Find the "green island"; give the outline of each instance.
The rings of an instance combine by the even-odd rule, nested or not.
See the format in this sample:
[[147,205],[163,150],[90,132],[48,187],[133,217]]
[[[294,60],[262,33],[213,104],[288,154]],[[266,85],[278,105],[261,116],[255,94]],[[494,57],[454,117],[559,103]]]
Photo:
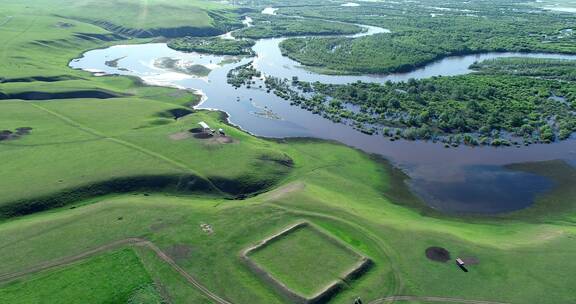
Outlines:
[[[564,160],[509,165],[511,173],[526,172],[546,176],[556,183],[527,209],[490,216],[446,214],[430,207],[412,193],[405,174],[384,159],[335,142],[308,138],[264,139],[230,125],[224,112],[192,109],[202,98],[194,91],[147,85],[135,77],[115,75],[102,76],[69,67],[70,61],[86,51],[110,46],[152,42],[152,38],[218,35],[241,26],[242,11],[236,3],[202,0],[129,0],[107,1],[83,0],[5,0],[0,3],[0,60],[2,68],[0,91],[0,303],[176,303],[293,303],[241,259],[241,252],[294,223],[307,221],[322,232],[303,230],[277,242],[277,247],[264,248],[254,259],[291,286],[307,295],[356,261],[356,255],[366,256],[374,265],[348,280],[322,303],[353,303],[360,296],[364,303],[425,303],[430,302],[567,304],[574,300],[576,239],[576,168]],[[475,65],[478,74],[377,85],[362,83],[335,85],[267,78],[267,87],[291,100],[293,91],[313,93],[312,101],[300,99],[301,104],[329,117],[337,117],[345,101],[364,109],[354,120],[373,114],[389,113],[395,128],[422,128],[426,124],[434,131],[453,135],[481,130],[485,123],[493,131],[526,131],[530,140],[551,141],[573,133],[576,90],[570,65],[563,62],[509,59]],[[377,17],[354,17],[338,3],[309,8],[310,0],[302,0],[280,10],[328,18],[339,11],[344,16],[333,19],[376,23]],[[556,31],[559,22],[574,22],[563,14],[551,18],[546,12],[540,19],[526,14],[516,29],[523,34],[536,24]],[[380,22],[409,31],[410,18],[419,12],[408,10],[403,20],[399,11],[385,13],[394,18]],[[538,50],[573,52],[573,43],[532,44],[533,36],[519,38]],[[239,86],[261,76],[250,64],[236,70],[233,84]],[[431,41],[457,40],[449,30],[428,31]],[[451,254],[451,260],[440,261],[426,252],[440,246]],[[410,57],[412,66],[452,52],[454,48],[425,57]],[[489,0],[477,5],[509,8],[519,2]],[[364,2],[357,8],[378,15],[378,2]],[[363,71],[361,59],[359,65],[325,66],[348,71]],[[462,271],[455,263],[455,257],[467,258],[469,272]],[[396,69],[396,65],[385,59],[375,70]],[[270,5],[271,1],[255,1],[255,10]],[[357,39],[353,44],[378,40],[378,36]],[[477,42],[485,35],[475,34],[469,37]],[[504,30],[502,41],[511,39]],[[216,131],[206,130],[201,122]]]
[[236,88],[238,88],[244,85],[249,89],[254,83],[253,78],[259,78],[262,76],[260,72],[253,67],[253,62],[248,63],[230,70],[227,75],[227,83],[231,85]]
[[188,37],[172,39],[167,45],[171,48],[179,51],[192,52],[207,53],[221,55],[253,55],[253,51],[251,49],[254,44],[254,40],[242,39],[236,39],[208,38]]
[[362,32],[362,27],[350,24],[310,19],[300,19],[288,16],[274,15],[250,15],[254,22],[253,26],[247,27],[239,30],[232,33],[233,37],[257,39],[278,37],[291,36],[322,35],[348,35]]

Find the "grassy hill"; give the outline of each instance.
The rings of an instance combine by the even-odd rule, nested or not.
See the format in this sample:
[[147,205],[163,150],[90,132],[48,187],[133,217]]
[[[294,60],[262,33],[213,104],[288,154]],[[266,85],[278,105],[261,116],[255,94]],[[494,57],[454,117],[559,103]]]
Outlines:
[[68,0],[34,0],[25,2],[9,0],[2,7],[10,7],[14,11],[32,13],[44,16],[48,15],[86,22],[100,26],[115,33],[130,37],[148,37],[161,36],[174,37],[187,35],[204,36],[214,35],[225,32],[232,28],[239,27],[241,23],[236,20],[235,14],[231,11],[231,7],[216,1],[202,0],[194,0],[190,1],[184,0],[173,1],[163,0],[117,0],[107,1],[85,0],[78,1]]

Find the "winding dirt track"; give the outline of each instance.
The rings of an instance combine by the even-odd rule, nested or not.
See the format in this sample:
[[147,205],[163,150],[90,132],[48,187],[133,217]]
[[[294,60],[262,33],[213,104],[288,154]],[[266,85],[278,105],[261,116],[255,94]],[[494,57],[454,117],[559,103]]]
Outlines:
[[223,304],[232,304],[232,303],[220,297],[212,292],[200,283],[182,268],[176,264],[177,263],[159,248],[151,242],[140,238],[129,238],[117,241],[88,250],[76,255],[42,263],[33,267],[17,272],[2,274],[0,274],[0,282],[10,281],[31,274],[48,269],[67,265],[97,254],[128,245],[146,247],[155,252],[158,257],[169,265],[192,285],[206,296],[216,303]]
[[[168,264],[185,279],[190,284],[216,303],[223,304],[232,304],[232,303],[220,297],[211,291],[199,282],[182,268],[176,264],[177,263],[158,247],[151,242],[147,240],[139,238],[129,238],[120,240],[88,250],[76,255],[46,262],[21,271],[3,274],[0,274],[0,283],[17,279],[41,271],[53,268],[65,266],[92,256],[128,245],[145,247],[155,252],[160,259]],[[390,296],[371,301],[369,304],[377,304],[407,301],[435,302],[446,303],[475,304],[507,304],[509,303],[454,298],[446,297],[407,296],[406,296]]]

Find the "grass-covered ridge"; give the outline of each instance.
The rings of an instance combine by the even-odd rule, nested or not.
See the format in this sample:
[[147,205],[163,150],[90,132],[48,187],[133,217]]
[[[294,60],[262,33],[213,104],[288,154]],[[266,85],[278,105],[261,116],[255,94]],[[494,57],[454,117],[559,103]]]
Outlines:
[[27,1],[28,5],[38,10],[48,10],[51,14],[74,20],[95,24],[117,34],[132,37],[152,37],[156,36],[177,37],[187,35],[210,36],[225,32],[233,28],[239,27],[240,23],[228,5],[212,1],[203,0],[181,1],[151,0],[147,1],[131,0],[116,0],[103,2],[91,0],[74,1],[68,0],[49,1],[43,0]]

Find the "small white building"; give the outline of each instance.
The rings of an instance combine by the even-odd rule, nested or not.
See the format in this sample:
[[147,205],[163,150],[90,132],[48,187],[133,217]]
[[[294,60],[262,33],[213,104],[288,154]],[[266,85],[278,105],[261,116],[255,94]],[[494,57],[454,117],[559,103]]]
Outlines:
[[211,130],[208,124],[207,124],[203,121],[202,121],[198,123],[201,127],[203,132],[210,132]]

